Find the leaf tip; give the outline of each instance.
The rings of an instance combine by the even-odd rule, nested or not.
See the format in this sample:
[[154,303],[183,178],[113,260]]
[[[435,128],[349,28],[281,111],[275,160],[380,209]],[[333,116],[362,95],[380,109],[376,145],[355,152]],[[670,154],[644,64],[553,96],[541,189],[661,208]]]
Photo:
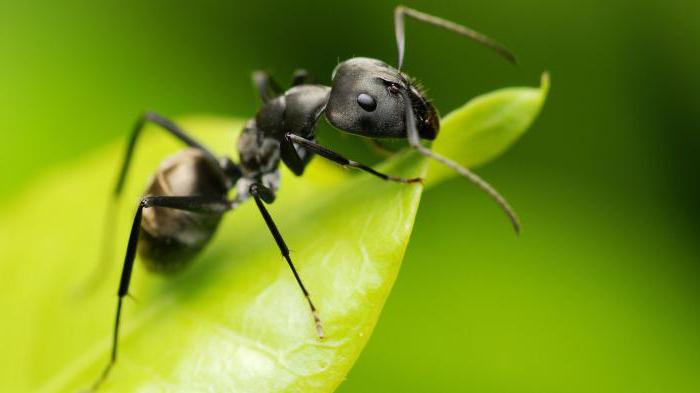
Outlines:
[[540,88],[542,95],[543,99],[547,96],[550,88],[550,75],[549,71],[544,71],[541,76],[540,81]]

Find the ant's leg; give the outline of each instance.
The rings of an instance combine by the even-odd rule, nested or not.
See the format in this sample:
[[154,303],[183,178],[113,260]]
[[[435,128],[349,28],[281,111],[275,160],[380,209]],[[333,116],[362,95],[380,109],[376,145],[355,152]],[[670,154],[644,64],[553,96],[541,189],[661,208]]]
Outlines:
[[274,200],[274,194],[272,190],[260,184],[257,183],[250,186],[250,193],[254,198],[256,204],[277,245],[288,264],[295,278],[307,301],[314,319],[318,336],[321,340],[323,337],[323,330],[321,321],[318,312],[316,308],[311,300],[310,296],[294,266],[290,257],[290,252],[270,214],[265,207],[263,202],[270,203]]
[[149,122],[154,123],[160,126],[166,131],[180,140],[190,147],[197,148],[203,151],[214,164],[218,162],[215,156],[205,147],[191,137],[183,130],[172,121],[153,112],[147,111],[138,119],[132,131],[123,162],[114,192],[115,197],[119,195],[123,188],[129,168],[130,163],[136,143],[140,134],[144,127]]
[[253,82],[256,88],[263,103],[266,103],[275,97],[283,93],[282,89],[280,87],[272,77],[265,71],[258,70],[253,72],[252,76]]
[[295,70],[293,75],[292,86],[296,86],[313,83],[313,79],[306,69],[298,69],[296,70]]
[[295,146],[289,139],[283,139],[280,143],[280,158],[291,171],[297,176],[301,176],[309,162],[313,159],[314,154],[302,146]]
[[182,197],[160,196],[151,196],[142,199],[137,209],[131,229],[126,252],[117,295],[118,297],[112,342],[112,350],[110,360],[97,381],[93,385],[90,391],[95,391],[102,384],[109,374],[117,359],[118,339],[123,298],[128,294],[132,271],[137,249],[142,217],[143,209],[153,207],[162,207],[199,213],[222,214],[230,209],[230,203],[224,199],[220,199],[201,197]]
[[[255,71],[252,75],[252,79],[262,101],[265,103],[277,96],[283,94],[283,90],[276,81],[272,78],[268,72],[264,71]],[[297,69],[293,75],[292,86],[297,86],[311,83],[312,79],[307,71],[303,69]]]
[[337,153],[329,149],[297,135],[287,133],[286,138],[291,141],[300,145],[312,152],[329,160],[346,167],[356,168],[371,174],[385,180],[403,183],[413,183],[422,182],[423,178],[402,178],[380,173],[368,166],[348,159]]
[[514,210],[502,195],[492,186],[472,171],[445,157],[434,152],[420,143],[420,137],[416,126],[416,122],[408,95],[404,95],[404,100],[406,119],[407,137],[410,145],[420,153],[425,156],[433,159],[452,169],[470,181],[483,191],[498,204],[498,205],[507,215],[517,235],[520,230],[520,225],[518,217]]
[[[153,112],[148,111],[139,117],[132,130],[122,164],[113,193],[112,198],[116,200],[122,192],[126,179],[135,147],[142,130],[147,123],[155,123],[190,147],[197,148],[203,151],[204,153],[213,164],[218,165],[217,159],[211,152],[198,142],[192,138],[183,130],[173,122]],[[86,293],[91,291],[99,285],[106,271],[111,265],[113,252],[113,248],[111,242],[113,238],[113,223],[117,209],[114,201],[110,201],[110,205],[105,216],[102,243],[102,249],[99,257],[102,262],[98,264],[79,290],[80,293]]]

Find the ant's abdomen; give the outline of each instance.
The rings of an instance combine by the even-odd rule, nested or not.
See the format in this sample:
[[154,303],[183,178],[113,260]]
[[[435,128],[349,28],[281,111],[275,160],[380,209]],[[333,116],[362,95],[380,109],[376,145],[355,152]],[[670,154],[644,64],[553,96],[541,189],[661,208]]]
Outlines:
[[[183,267],[207,245],[217,228],[223,215],[197,213],[162,207],[151,207],[143,210],[143,215],[138,250],[147,268],[155,272],[167,273],[175,271]],[[163,161],[147,188],[145,196],[207,196],[226,199],[227,189],[223,174],[219,166],[212,162],[198,149],[187,149]]]

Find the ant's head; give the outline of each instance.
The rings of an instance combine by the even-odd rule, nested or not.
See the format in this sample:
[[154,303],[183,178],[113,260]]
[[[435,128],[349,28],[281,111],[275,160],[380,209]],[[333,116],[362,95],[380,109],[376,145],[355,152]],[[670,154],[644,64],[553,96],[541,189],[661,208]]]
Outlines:
[[450,21],[403,6],[396,6],[394,13],[394,23],[398,54],[397,68],[394,68],[378,60],[366,58],[354,58],[341,63],[335,69],[332,76],[333,82],[325,111],[328,121],[338,129],[355,134],[375,138],[389,137],[394,138],[407,138],[410,145],[421,154],[447,166],[477,185],[491,196],[508,215],[516,231],[519,232],[519,222],[515,213],[502,196],[486,182],[468,169],[422,145],[419,139],[435,139],[439,128],[439,116],[422,92],[412,84],[410,78],[401,72],[405,51],[405,26],[404,19],[408,17],[464,36],[494,51],[512,63],[516,63],[515,56],[501,44],[476,31]]
[[378,60],[367,58],[353,58],[339,64],[335,69],[332,76],[333,81],[329,99],[325,112],[328,120],[334,127],[350,133],[375,138],[406,138],[406,106],[403,101],[409,99],[420,138],[434,140],[439,130],[439,115],[417,87],[413,85],[406,75],[394,68]]

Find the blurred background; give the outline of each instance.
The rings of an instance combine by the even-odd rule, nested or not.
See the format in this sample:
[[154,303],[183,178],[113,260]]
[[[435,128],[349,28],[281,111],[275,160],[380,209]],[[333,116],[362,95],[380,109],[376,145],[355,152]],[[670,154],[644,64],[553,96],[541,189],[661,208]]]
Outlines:
[[[520,213],[525,230],[517,239],[504,218],[488,199],[458,178],[425,193],[402,271],[370,343],[339,392],[700,392],[700,174],[700,1],[638,1],[469,0],[471,1],[409,1],[405,4],[465,24],[498,39],[517,53],[521,64],[514,68],[488,51],[442,31],[409,21],[405,71],[423,81],[443,114],[476,95],[507,85],[537,85],[541,71],[550,70],[553,86],[542,115],[523,139],[502,158],[478,171],[504,193]],[[296,67],[306,68],[325,84],[338,61],[358,54],[396,62],[391,13],[396,3],[378,0],[269,2],[177,1],[0,1],[0,202],[11,200],[47,168],[124,137],[141,110],[150,108],[171,117],[198,112],[249,117],[259,105],[248,75],[255,69],[267,69],[286,85]],[[364,145],[324,128],[320,139],[358,158],[375,159]]]

